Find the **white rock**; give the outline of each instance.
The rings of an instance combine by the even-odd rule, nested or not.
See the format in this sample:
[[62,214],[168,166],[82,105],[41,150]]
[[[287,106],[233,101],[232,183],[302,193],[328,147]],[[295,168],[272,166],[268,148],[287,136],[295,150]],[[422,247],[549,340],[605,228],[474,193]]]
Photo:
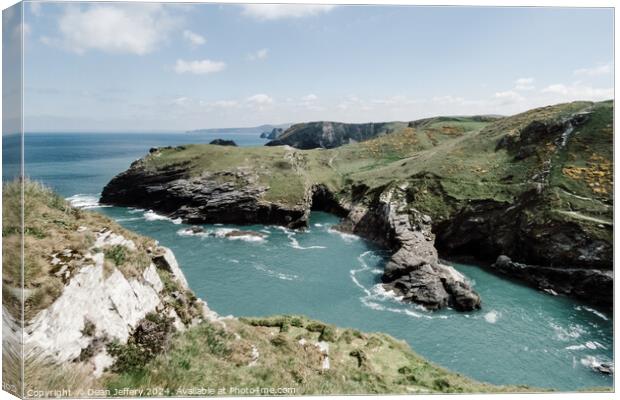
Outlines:
[[251,360],[249,364],[247,365],[251,367],[256,365],[260,356],[260,354],[257,348],[253,345],[252,344],[251,351]]
[[183,273],[180,268],[176,259],[173,252],[169,248],[163,247],[164,251],[163,256],[170,268],[171,272],[175,278],[184,288],[188,289],[189,287],[188,283]]
[[106,231],[98,233],[96,240],[93,247],[102,248],[120,245],[125,247],[134,252],[136,249],[135,243],[131,240],[125,238],[124,236],[113,233],[112,231],[106,230]]
[[160,293],[162,289],[163,291],[164,286],[157,272],[155,265],[151,263],[149,267],[143,272],[143,277],[147,283],[148,283],[154,288],[156,292]]
[[111,367],[114,363],[114,358],[109,355],[105,349],[93,357],[91,361],[94,367],[93,375],[98,378],[102,375],[106,368]]
[[315,345],[319,350],[322,354],[322,370],[326,370],[330,368],[330,362],[328,354],[329,354],[329,343],[324,341],[320,341],[315,344]]
[[156,289],[146,279],[143,283],[135,279],[127,280],[118,269],[105,279],[103,269],[103,253],[93,255],[94,265],[87,265],[81,268],[68,283],[60,297],[50,306],[35,316],[27,326],[25,338],[26,352],[43,352],[60,362],[70,361],[78,357],[83,349],[92,342],[93,337],[84,335],[83,331],[87,320],[92,322],[96,328],[93,336],[107,335],[109,339],[117,339],[122,343],[126,342],[133,329],[148,313],[154,311],[161,302]]

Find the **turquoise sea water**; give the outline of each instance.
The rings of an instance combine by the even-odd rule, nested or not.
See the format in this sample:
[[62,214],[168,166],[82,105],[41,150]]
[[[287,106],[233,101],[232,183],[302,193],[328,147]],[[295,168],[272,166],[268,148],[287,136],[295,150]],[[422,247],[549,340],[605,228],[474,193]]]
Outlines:
[[[429,312],[410,304],[403,304],[381,289],[380,278],[386,252],[355,236],[340,234],[329,228],[339,221],[332,215],[315,211],[311,216],[310,230],[297,233],[280,227],[257,225],[243,228],[265,233],[264,240],[249,237],[233,240],[224,237],[225,230],[239,227],[227,225],[204,225],[207,235],[187,235],[183,229],[188,227],[144,210],[110,207],[96,207],[96,199],[107,181],[154,146],[211,141],[215,136],[188,134],[33,134],[26,137],[26,174],[47,183],[75,203],[110,216],[127,228],[156,239],[173,250],[193,290],[208,302],[211,308],[223,315],[256,316],[275,314],[302,314],[339,325],[369,331],[382,331],[407,341],[419,354],[440,365],[480,380],[496,384],[525,384],[538,387],[565,390],[612,385],[612,378],[594,371],[588,366],[593,362],[610,362],[613,356],[613,323],[611,315],[568,298],[552,296],[490,273],[476,266],[455,264],[456,268],[472,281],[483,299],[483,309],[475,312],[460,313],[449,310]],[[254,135],[233,135],[234,140],[243,145],[261,145],[265,142]],[[5,171],[11,170],[6,160],[10,160],[11,146],[4,143]]]

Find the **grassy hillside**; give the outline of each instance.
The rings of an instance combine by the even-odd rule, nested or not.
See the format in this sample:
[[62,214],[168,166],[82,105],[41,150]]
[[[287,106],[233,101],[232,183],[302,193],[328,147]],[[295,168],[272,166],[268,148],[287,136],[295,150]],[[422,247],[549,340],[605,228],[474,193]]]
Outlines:
[[[449,216],[451,203],[461,203],[472,200],[489,199],[508,202],[534,186],[533,176],[542,168],[545,161],[552,160],[549,184],[557,196],[560,209],[583,212],[585,217],[610,221],[612,185],[612,124],[613,102],[600,103],[578,102],[558,105],[532,110],[515,116],[497,119],[476,117],[443,117],[413,122],[389,134],[366,141],[332,149],[297,150],[288,147],[246,148],[230,149],[207,145],[192,145],[166,149],[157,154],[146,157],[144,161],[148,168],[157,169],[188,163],[192,174],[198,175],[205,171],[225,171],[234,168],[248,169],[258,172],[261,183],[270,187],[264,200],[291,204],[299,203],[307,188],[316,183],[323,183],[337,193],[352,185],[363,185],[371,189],[380,187],[396,180],[414,181],[418,190],[413,195],[416,206],[437,219]],[[502,139],[518,136],[519,132],[534,121],[559,121],[575,113],[592,109],[592,115],[585,125],[577,128],[565,147],[560,149],[556,144],[542,137],[530,144],[532,154],[524,159],[516,159],[515,154],[519,149],[497,148]],[[585,204],[580,203],[579,197],[588,197]]]
[[[433,365],[411,351],[408,345],[387,335],[378,333],[369,334],[350,329],[343,329],[301,317],[284,316],[258,319],[225,320],[226,328],[208,323],[204,323],[174,337],[167,351],[146,365],[127,366],[125,372],[111,378],[105,383],[109,389],[128,387],[144,388],[161,387],[168,395],[183,395],[182,389],[195,387],[226,388],[225,394],[236,394],[228,388],[292,388],[296,391],[288,395],[319,394],[379,394],[491,392],[525,391],[527,386],[500,387],[477,382]],[[318,346],[319,342],[328,347],[329,368],[325,369],[325,356]]]
[[165,148],[143,159],[146,169],[154,171],[170,169],[176,166],[189,167],[190,176],[198,176],[205,171],[223,172],[238,168],[250,170],[259,174],[259,182],[269,187],[264,200],[292,205],[301,203],[307,189],[316,183],[324,184],[335,192],[339,192],[351,183],[357,173],[360,179],[367,179],[362,174],[366,171],[372,171],[390,166],[394,162],[424,151],[437,148],[467,137],[474,131],[488,124],[475,118],[446,118],[428,121],[422,128],[415,128],[402,124],[399,129],[390,134],[363,142],[331,149],[298,150],[287,146],[228,148],[203,144],[181,146],[174,148]]

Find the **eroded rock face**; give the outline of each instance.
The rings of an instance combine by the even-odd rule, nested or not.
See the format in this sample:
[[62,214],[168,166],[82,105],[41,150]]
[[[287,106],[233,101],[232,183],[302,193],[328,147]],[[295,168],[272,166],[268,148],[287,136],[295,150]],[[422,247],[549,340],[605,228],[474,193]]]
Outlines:
[[206,172],[197,177],[189,177],[186,168],[181,165],[161,171],[153,172],[146,170],[140,162],[136,162],[126,171],[118,175],[107,184],[102,193],[101,202],[114,205],[144,207],[163,213],[172,218],[180,218],[187,223],[277,224],[294,228],[305,225],[307,214],[305,205],[288,206],[262,201],[263,196],[269,188],[258,183],[258,176],[252,171],[239,168],[229,171],[212,173]]
[[[612,269],[613,251],[612,243],[594,239],[584,231],[582,226],[569,220],[550,219],[539,217],[531,211],[541,208],[549,200],[543,195],[530,191],[525,193],[512,204],[488,200],[473,201],[448,220],[436,225],[438,247],[445,254],[463,254],[475,256],[482,260],[492,261],[502,254],[532,265],[553,265],[570,267],[577,266],[585,268]],[[612,229],[612,225],[605,225],[605,229]]]
[[609,307],[613,304],[613,271],[607,270],[580,268],[566,268],[538,266],[514,262],[507,256],[501,255],[491,267],[493,270],[522,280],[536,288],[554,294],[563,294],[582,299],[593,304]]
[[471,287],[464,276],[451,267],[439,263],[437,252],[434,246],[434,236],[431,230],[431,218],[407,206],[405,199],[405,188],[394,185],[387,188],[377,195],[370,205],[354,207],[340,229],[363,236],[393,250],[393,254],[386,265],[382,279],[386,288],[402,296],[404,300],[421,304],[430,309],[438,309],[450,306],[458,310],[465,311],[480,308],[480,297]]
[[267,146],[282,145],[288,145],[300,149],[327,148],[333,148],[341,146],[345,144],[367,140],[382,135],[391,133],[390,123],[375,123],[353,124],[325,121],[314,122],[295,124],[266,144]]
[[[153,250],[152,262],[138,277],[128,278],[118,269],[104,266],[104,250],[111,246],[123,246],[129,251],[136,251],[136,246],[132,241],[110,231],[96,232],[96,240],[91,253],[85,255],[80,261],[81,265],[70,277],[66,283],[60,296],[52,304],[26,323],[24,331],[24,347],[26,356],[34,358],[45,357],[60,363],[72,361],[88,362],[92,365],[94,374],[99,377],[106,368],[114,364],[114,359],[106,352],[106,344],[114,340],[124,344],[150,313],[157,313],[171,318],[177,330],[183,330],[190,321],[183,321],[165,297],[164,286],[157,269],[165,269],[182,290],[189,290],[186,280],[176,261],[173,253],[168,248],[158,247]],[[217,314],[208,309],[206,303],[200,301],[198,305],[201,315],[197,318],[208,319],[218,318]]]

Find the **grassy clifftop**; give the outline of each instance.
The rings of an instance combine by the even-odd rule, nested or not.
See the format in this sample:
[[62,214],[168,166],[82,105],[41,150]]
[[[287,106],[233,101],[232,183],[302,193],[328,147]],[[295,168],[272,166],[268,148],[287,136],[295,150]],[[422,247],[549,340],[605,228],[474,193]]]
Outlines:
[[306,192],[313,184],[323,184],[335,192],[339,192],[355,180],[369,180],[363,173],[380,169],[379,178],[371,184],[383,184],[382,180],[388,180],[406,176],[406,171],[399,170],[398,174],[390,176],[391,171],[383,169],[395,162],[421,152],[428,151],[466,137],[487,124],[477,118],[461,118],[439,118],[424,121],[423,126],[416,128],[414,123],[408,124],[392,124],[393,133],[358,143],[331,149],[299,150],[290,146],[229,148],[209,145],[185,145],[173,148],[164,148],[142,159],[145,169],[152,171],[161,171],[177,167],[188,168],[190,176],[198,176],[205,172],[225,172],[234,169],[246,169],[258,174],[259,182],[269,187],[264,200],[291,205],[301,204]]
[[[612,122],[613,101],[599,103],[579,102],[544,107],[506,118],[458,117],[444,117],[415,121],[403,126],[394,126],[394,132],[369,140],[332,149],[300,150],[286,146],[262,148],[225,148],[207,145],[193,145],[164,149],[143,159],[145,166],[152,170],[162,170],[180,165],[188,166],[191,175],[197,176],[206,171],[228,171],[237,168],[258,172],[260,182],[269,187],[264,200],[294,205],[301,202],[306,190],[314,184],[323,183],[334,192],[345,195],[353,185],[362,185],[371,190],[396,181],[415,181],[417,189],[411,198],[417,207],[437,220],[448,217],[456,206],[468,201],[486,199],[510,202],[524,192],[535,187],[541,181],[535,176],[550,165],[546,184],[557,199],[557,207],[563,217],[583,221],[593,220],[611,221],[613,142]],[[576,126],[565,144],[555,142],[561,132],[535,131],[536,123],[552,127],[580,112],[591,112],[590,116],[582,126]],[[520,141],[522,131],[531,136]]]

